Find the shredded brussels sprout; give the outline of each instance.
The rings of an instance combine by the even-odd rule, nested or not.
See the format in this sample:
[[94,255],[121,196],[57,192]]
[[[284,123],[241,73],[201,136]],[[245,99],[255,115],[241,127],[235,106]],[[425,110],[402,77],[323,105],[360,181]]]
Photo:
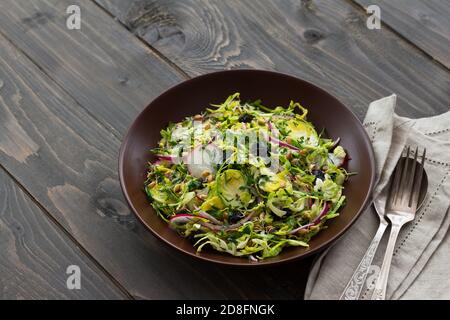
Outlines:
[[169,125],[162,132],[158,147],[152,150],[157,160],[150,163],[144,189],[153,207],[159,216],[181,235],[192,239],[199,252],[207,247],[236,256],[263,259],[278,255],[286,246],[307,246],[310,238],[326,227],[324,221],[337,217],[345,202],[343,186],[349,175],[344,168],[348,158],[346,151],[338,142],[323,137],[306,118],[308,110],[296,102],[291,102],[286,108],[279,106],[272,109],[263,106],[260,101],[242,102],[238,92],[227,98],[224,103],[212,106],[203,113]]

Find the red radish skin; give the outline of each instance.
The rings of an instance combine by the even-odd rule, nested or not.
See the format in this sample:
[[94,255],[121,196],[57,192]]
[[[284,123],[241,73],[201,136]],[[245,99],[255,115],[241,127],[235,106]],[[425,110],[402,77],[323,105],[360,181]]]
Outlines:
[[168,155],[157,155],[155,156],[159,159],[155,161],[155,165],[158,161],[158,163],[162,161],[167,161],[171,163],[177,163],[179,159],[177,158],[179,157]]
[[[220,221],[215,218],[206,212],[204,211],[200,211],[200,210],[197,212],[198,216],[199,216],[209,220],[214,223],[219,225],[223,225],[223,222]],[[197,210],[199,209],[197,208],[196,208]]]
[[174,216],[173,216],[169,219],[170,223],[184,222],[186,223],[190,220],[194,218],[198,218],[198,217],[188,214],[178,214]]
[[295,151],[300,151],[300,148],[294,146],[286,142],[280,140],[272,136],[265,134],[264,133],[264,137],[266,141],[271,142],[272,142],[279,145],[280,146],[288,148]]
[[[241,226],[255,215],[255,212],[252,212],[244,218],[239,222],[235,224],[224,226],[226,225],[218,225],[203,221],[205,219],[209,219],[205,217],[188,214],[178,214],[174,216],[169,219],[170,223],[170,224],[182,222],[186,223],[191,220],[194,219],[199,219],[198,223],[204,227],[214,231],[224,230],[230,230],[235,229]],[[216,221],[220,223],[217,219]],[[210,216],[209,214],[206,215]]]
[[[294,146],[288,143],[278,139],[270,135],[268,135],[264,134],[265,138],[268,142],[272,142],[281,146],[284,147],[288,148],[295,151],[300,151],[300,148]],[[277,132],[274,128],[274,127],[269,120],[268,124],[269,130],[272,134],[277,134]]]
[[338,167],[340,167],[344,166],[346,160],[346,156],[344,159],[337,158],[333,153],[329,153],[328,159]]
[[326,202],[324,207],[320,213],[312,222],[305,225],[297,228],[290,231],[290,234],[294,234],[301,230],[308,228],[309,228],[318,224],[319,224],[323,217],[328,213],[329,209],[329,204]]
[[340,142],[341,138],[339,136],[334,142],[332,146],[330,148],[331,152],[332,151],[337,147]]
[[252,212],[244,218],[239,222],[235,224],[231,225],[225,226],[224,230],[229,230],[237,228],[241,226],[255,215],[255,212]]
[[197,219],[199,224],[210,229],[214,230],[218,230],[221,228],[218,226],[216,226],[201,220],[205,219],[200,216],[196,216],[188,214],[177,214],[169,219],[169,224],[172,229],[176,229],[173,224],[185,224],[194,219]]

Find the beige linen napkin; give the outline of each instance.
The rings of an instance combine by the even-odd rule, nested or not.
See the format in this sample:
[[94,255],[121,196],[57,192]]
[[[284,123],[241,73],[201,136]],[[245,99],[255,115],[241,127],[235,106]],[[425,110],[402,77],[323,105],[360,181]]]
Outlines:
[[[409,119],[395,115],[396,96],[393,95],[371,103],[363,124],[372,142],[376,158],[377,182],[373,196],[374,200],[384,203],[386,198],[385,186],[405,145],[427,147],[425,167],[428,177],[428,191],[423,204],[413,221],[404,226],[397,241],[389,278],[386,299],[450,299],[450,230],[450,111],[438,116],[419,119]],[[321,255],[315,262],[310,273],[304,299],[339,299],[348,281],[361,260],[375,233],[380,221],[371,205],[361,216],[355,224],[336,244]],[[387,229],[373,262],[364,288],[360,299],[370,299],[376,275],[380,268],[390,229]],[[345,146],[345,140],[341,143]]]

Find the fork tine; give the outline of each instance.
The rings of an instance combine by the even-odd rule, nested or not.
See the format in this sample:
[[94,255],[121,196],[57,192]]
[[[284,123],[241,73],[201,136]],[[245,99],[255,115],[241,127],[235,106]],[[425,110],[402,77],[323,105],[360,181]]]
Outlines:
[[396,200],[402,172],[404,164],[404,160],[402,156],[403,155],[401,155],[396,165],[394,170],[395,174],[391,183],[391,186],[388,199],[388,203],[391,207]]
[[417,146],[415,151],[414,152],[414,156],[412,166],[411,173],[412,174],[408,175],[408,180],[406,188],[407,195],[405,196],[403,200],[405,205],[410,206],[412,197],[413,195],[413,188],[416,176],[416,168],[418,152],[418,146]]
[[426,147],[424,149],[419,166],[419,170],[417,178],[415,181],[412,197],[411,202],[411,206],[410,206],[414,211],[416,210],[418,205],[418,201],[420,194],[424,169],[426,151]]
[[398,198],[397,196],[396,201],[396,203],[402,203],[405,196],[405,184],[407,177],[408,165],[410,158],[409,159],[410,150],[410,146],[408,146],[406,150],[406,159],[404,160],[405,162],[402,172],[402,174],[399,187],[400,188],[397,194],[397,195],[401,196]]

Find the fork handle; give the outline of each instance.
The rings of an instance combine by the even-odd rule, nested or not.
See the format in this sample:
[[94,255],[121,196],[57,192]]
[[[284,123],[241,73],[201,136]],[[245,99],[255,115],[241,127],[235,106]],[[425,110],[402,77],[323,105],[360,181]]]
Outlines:
[[385,231],[388,225],[386,221],[380,220],[380,223],[376,233],[367,250],[364,256],[352,276],[344,290],[339,300],[357,300],[359,297],[363,287],[368,274],[368,272],[380,242]]
[[379,276],[376,283],[374,291],[371,298],[373,300],[385,300],[386,294],[387,283],[391,265],[396,242],[401,228],[404,224],[396,223],[392,223],[391,230],[389,239],[385,254]]

